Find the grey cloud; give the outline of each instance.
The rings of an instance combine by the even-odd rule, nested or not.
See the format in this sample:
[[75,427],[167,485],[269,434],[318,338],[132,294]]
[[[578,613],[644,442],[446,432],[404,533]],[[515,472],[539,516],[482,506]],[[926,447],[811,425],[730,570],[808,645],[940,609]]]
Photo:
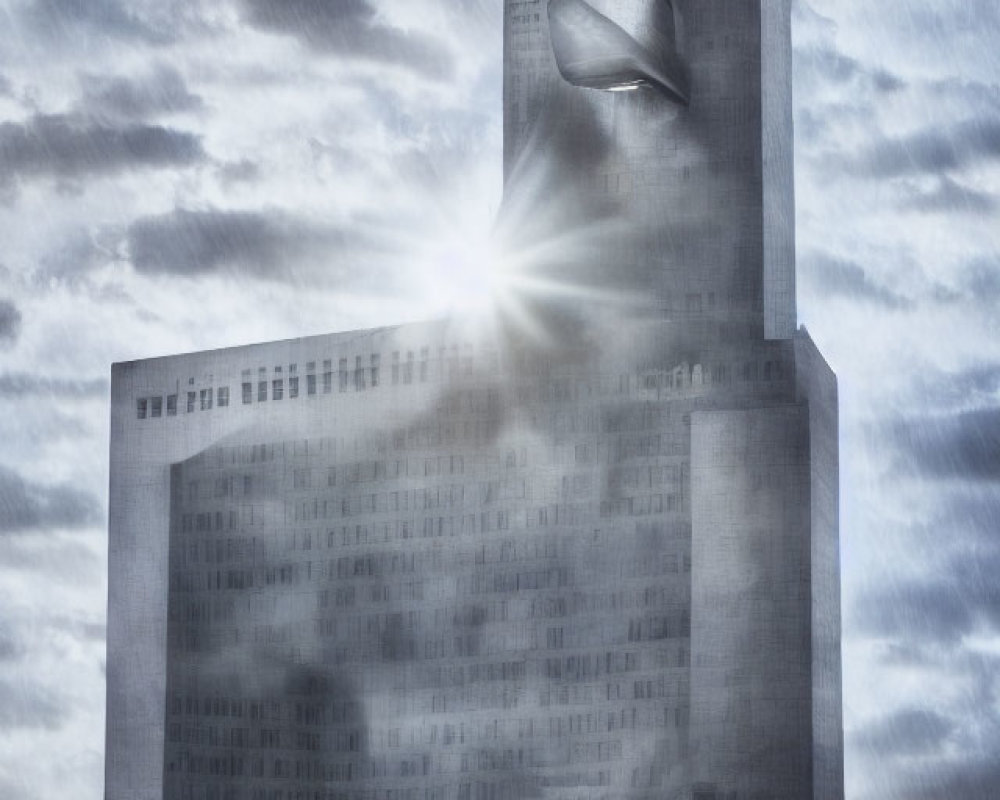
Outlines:
[[889,642],[885,647],[880,658],[882,664],[890,666],[902,666],[906,667],[917,666],[925,666],[932,662],[921,643],[909,642]]
[[260,277],[279,279],[289,277],[289,266],[320,257],[327,258],[332,266],[356,248],[364,247],[364,237],[355,230],[319,227],[277,211],[189,211],[180,209],[164,215],[138,219],[128,229],[128,244],[131,260],[137,270],[146,273],[169,273],[189,276],[231,269]]
[[0,466],[0,533],[19,531],[39,530],[55,527],[81,527],[99,522],[102,517],[101,507],[97,500],[90,494],[67,484],[47,485],[27,481],[11,469]]
[[816,113],[808,108],[798,108],[795,113],[795,137],[797,142],[801,144],[818,141],[827,129],[827,122],[824,114]]
[[[943,503],[940,517],[936,520],[935,527],[940,528],[948,526],[961,532],[961,541],[967,549],[980,551],[983,547],[988,551],[1000,546],[997,537],[997,532],[1000,527],[1000,494],[993,490],[993,486],[987,485],[978,492],[973,491],[970,487],[964,485],[962,491],[951,493]],[[967,566],[961,570],[967,574]]]
[[[105,643],[107,638],[106,623],[94,622],[80,617],[56,616],[41,621],[27,618],[18,619],[16,625],[9,620],[0,620],[0,663],[23,660],[32,647],[38,644],[37,630],[43,626],[47,629],[67,634],[75,641],[89,643]],[[62,646],[45,642],[46,647],[61,650]]]
[[70,38],[91,32],[98,32],[101,36],[125,40],[137,40],[148,44],[163,45],[175,40],[175,32],[161,20],[158,24],[144,18],[135,3],[129,5],[113,0],[36,0],[24,9],[25,19],[37,35],[44,38]]
[[983,364],[951,373],[941,372],[929,373],[922,371],[916,375],[913,391],[926,405],[949,408],[957,407],[983,406],[991,404],[1000,389],[1000,364]]
[[977,552],[965,552],[953,559],[951,563],[951,572],[956,583],[978,622],[985,622],[995,630],[1000,629],[1000,584],[996,582],[997,569],[1000,569],[1000,549],[996,549],[996,543],[992,541],[991,545],[981,546]]
[[0,619],[0,663],[7,661],[8,662],[20,659],[23,654],[24,649],[22,643],[16,639],[14,634],[10,627],[9,622],[6,623]]
[[894,309],[908,308],[912,304],[908,299],[871,280],[861,266],[853,262],[834,258],[822,253],[812,253],[804,256],[801,261],[804,274],[815,286],[823,292],[840,295]]
[[1000,300],[1000,259],[994,258],[989,260],[983,259],[972,262],[964,271],[963,280],[964,287],[972,297],[991,306],[995,301]]
[[966,480],[1000,480],[1000,407],[962,412],[954,415],[928,417],[897,422],[890,429],[889,436],[901,456],[896,466],[901,470],[933,478],[960,478]]
[[157,168],[187,166],[199,161],[205,157],[199,138],[191,134],[164,127],[140,124],[116,126],[75,115],[38,115],[23,124],[8,122],[0,126],[0,185],[15,178],[30,179],[38,177],[76,178],[89,175],[112,174],[131,168],[144,167]]
[[40,288],[50,286],[55,282],[81,289],[86,283],[86,272],[110,261],[121,260],[117,252],[123,235],[123,229],[116,225],[93,229],[88,229],[82,226],[63,230],[58,239],[54,240],[49,250],[40,256],[32,275],[34,284]]
[[50,396],[79,397],[103,397],[109,393],[109,381],[105,378],[81,379],[56,378],[28,373],[9,373],[0,373],[0,397],[27,397]]
[[932,583],[908,583],[859,594],[853,610],[854,621],[862,632],[881,637],[897,637],[907,641],[929,642],[951,645],[957,644],[963,636],[972,630],[975,620],[968,596],[963,595],[960,588],[943,581]]
[[954,271],[954,278],[950,285],[939,284],[934,287],[930,299],[939,304],[949,304],[960,303],[970,310],[977,306],[992,316],[1000,299],[1000,259],[993,256],[983,256]]
[[877,69],[871,73],[871,79],[875,88],[879,91],[887,93],[894,92],[904,89],[907,85],[905,81],[900,77],[884,69]]
[[994,34],[1000,32],[1000,7],[993,3],[970,3],[963,0],[939,0],[933,3],[911,3],[906,6],[906,13],[892,12],[892,19],[918,39],[925,41],[934,46],[940,47],[942,42],[946,42],[955,38],[956,34],[969,33],[981,35],[988,39]]
[[8,78],[2,74],[0,74],[0,97],[13,97],[13,88]]
[[70,710],[67,703],[42,686],[20,681],[15,683],[8,680],[0,680],[0,730],[39,728],[54,730],[60,727],[69,716]]
[[10,344],[16,341],[19,336],[22,322],[22,314],[16,305],[10,300],[0,298],[0,345]]
[[912,194],[901,203],[902,208],[926,213],[951,212],[982,215],[991,213],[998,207],[995,196],[965,186],[947,176],[942,176],[933,190],[926,192],[914,188]]
[[[13,535],[8,537],[11,547],[0,549],[0,562],[8,571],[26,575],[33,572],[32,579],[42,583],[49,582],[63,586],[75,586],[91,591],[100,586],[103,572],[102,564],[106,560],[98,557],[92,544],[78,540],[71,541],[61,537],[46,537],[43,547],[35,546],[31,536]],[[63,628],[77,639],[86,640],[91,637],[81,635],[79,631]]]
[[[859,800],[882,800],[889,796],[914,800],[984,800],[995,797],[996,786],[1000,785],[1000,715],[996,712],[998,670],[1000,661],[996,656],[959,647],[919,646],[907,645],[901,648],[891,647],[892,660],[884,662],[922,676],[923,685],[934,687],[926,697],[857,731],[848,740],[855,754],[870,757],[867,768],[889,778],[888,783],[871,782],[867,792],[859,795]],[[884,769],[886,755],[900,757],[888,771]],[[964,687],[962,692],[938,691],[943,688]],[[934,703],[935,709],[925,707]]]
[[995,580],[996,570],[1000,568],[1000,549],[995,541],[975,543],[959,522],[941,520],[934,526],[939,539],[951,542],[965,542],[969,545],[950,557],[943,557],[932,578],[891,583],[861,593],[852,610],[852,618],[862,632],[896,639],[900,644],[914,645],[927,644],[955,646],[965,637],[984,625],[1000,633],[1000,587]]
[[796,73],[801,74],[805,69],[814,72],[817,77],[836,83],[848,83],[852,81],[863,81],[879,92],[885,93],[898,91],[906,87],[906,82],[898,76],[882,68],[869,68],[857,60],[841,53],[831,47],[818,46],[795,49],[795,63]]
[[935,127],[925,129],[904,137],[883,139],[856,159],[852,159],[847,168],[857,176],[876,180],[907,175],[940,174],[958,170],[986,159],[1000,159],[1000,121],[992,119],[970,119],[947,128]]
[[95,622],[80,616],[57,615],[49,618],[47,622],[52,628],[69,634],[76,640],[87,642],[105,642],[107,633],[106,623],[100,622]]
[[919,775],[910,779],[905,796],[907,800],[996,800],[997,788],[1000,784],[1000,754],[994,753],[984,757],[976,757],[961,760],[958,764],[939,766],[935,770],[921,769]]
[[815,48],[795,50],[796,67],[812,69],[835,82],[845,82],[856,76],[860,72],[858,62],[854,59],[837,52],[831,48]]
[[243,182],[253,182],[259,179],[260,173],[260,169],[258,164],[248,159],[243,159],[236,162],[223,163],[217,170],[217,174],[219,181],[226,185]]
[[837,26],[835,21],[831,18],[821,14],[806,0],[792,0],[792,18],[795,25],[804,26],[818,30],[828,37],[836,34]]
[[106,641],[107,635],[107,631],[106,624],[102,623],[94,623],[80,622],[78,630],[81,638],[88,641],[102,642]]
[[854,746],[862,748],[879,757],[900,755],[913,756],[925,756],[939,752],[954,728],[954,724],[941,715],[927,709],[911,708],[899,711],[872,723],[855,733],[852,737]]
[[938,80],[932,81],[924,85],[928,95],[928,101],[938,105],[951,104],[961,107],[977,109],[981,114],[997,113],[1000,109],[1000,96],[997,92],[995,84],[970,79],[966,76],[945,76]]
[[374,8],[368,0],[340,0],[336,3],[325,0],[284,0],[278,3],[267,0],[242,0],[248,21],[260,29],[293,36],[311,48],[317,51],[408,67],[427,77],[443,80],[448,79],[454,72],[453,58],[447,43],[443,40],[389,26],[379,19]]
[[180,74],[172,68],[160,65],[148,75],[137,80],[119,76],[84,75],[80,78],[83,90],[81,104],[86,114],[129,120],[141,120],[161,113],[173,113],[197,110],[203,105],[200,97],[191,93]]

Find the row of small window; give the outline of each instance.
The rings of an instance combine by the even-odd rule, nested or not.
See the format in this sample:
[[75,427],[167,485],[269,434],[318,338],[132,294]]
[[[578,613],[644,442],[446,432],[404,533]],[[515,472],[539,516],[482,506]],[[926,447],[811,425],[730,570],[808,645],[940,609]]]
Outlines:
[[[356,392],[378,387],[382,384],[381,353],[370,354],[367,367],[362,356],[356,356],[353,370],[349,368],[348,358],[339,358],[337,373],[338,392],[345,392],[352,387]],[[242,401],[243,405],[259,402],[284,400],[286,386],[284,366],[273,367],[273,375],[269,376],[266,367],[259,367],[256,383],[252,378],[252,369],[242,370]],[[403,360],[400,350],[392,352],[391,379],[392,385],[428,382],[430,371],[430,348],[421,347],[418,361],[413,350],[407,351]],[[472,346],[467,344],[461,348],[454,344],[449,351],[441,347],[439,356],[441,373],[453,377],[460,373],[471,374],[473,367]],[[335,371],[332,359],[324,359],[322,363],[323,372],[317,372],[317,361],[307,362],[305,393],[311,396],[319,393],[321,379],[323,395],[333,393]],[[137,417],[141,419],[164,416],[163,396],[137,399]],[[187,392],[187,412],[195,412],[200,396],[200,409],[205,410],[213,408],[213,388]],[[287,396],[291,399],[299,397],[301,384],[297,364],[289,364],[287,371]],[[178,395],[167,395],[166,416],[177,415]],[[219,387],[216,394],[218,406],[229,406],[229,387]],[[493,352],[491,362],[496,360]]]
[[[352,386],[357,391],[378,387],[382,383],[381,353],[370,354],[367,367],[363,356],[356,354],[352,370],[347,357],[340,358],[335,373],[332,359],[322,360],[322,371],[317,371],[317,362],[311,361],[306,363],[306,395],[314,395],[320,392],[318,381],[322,380],[322,394],[332,393],[336,373],[338,390],[342,393]],[[430,373],[430,347],[420,347],[418,360],[413,350],[406,351],[404,360],[400,351],[393,351],[391,355],[391,381],[393,385],[427,381]],[[466,344],[461,347],[453,344],[450,349],[440,348],[439,359],[443,373],[447,364],[447,373],[453,376],[460,372],[471,373],[473,364],[472,345]],[[268,400],[268,383],[270,383],[272,399],[281,400],[284,394],[284,383],[282,366],[275,366],[269,379],[267,367],[258,368],[256,392],[258,402]],[[254,386],[251,369],[242,371],[243,401],[246,405],[253,402]],[[288,369],[288,383],[289,397],[298,397],[300,386],[297,364],[289,364]]]
[[[343,782],[360,778],[362,773],[360,767],[351,762],[340,762],[294,761],[278,758],[274,760],[272,770],[270,759],[238,757],[233,751],[226,755],[215,756],[199,755],[197,750],[179,752],[175,759],[167,763],[167,772],[223,778],[239,778],[248,774],[254,778],[292,779],[315,781]],[[320,797],[330,798],[335,796],[332,792],[314,792],[270,790],[265,794],[263,789],[253,789],[253,798],[266,798],[270,800],[313,800]],[[221,792],[222,787],[209,784],[205,789],[205,794],[194,795],[211,800],[228,800],[249,795],[235,793],[235,787],[226,786],[226,792]],[[182,729],[174,723],[168,730],[168,741],[179,744],[182,740]],[[319,750],[319,742],[309,742],[310,734],[302,734],[303,750]],[[183,796],[191,797],[190,786]],[[346,792],[337,795],[347,797]]]
[[[349,368],[349,358],[340,358],[336,372],[338,391],[345,392],[352,387],[357,391],[379,387],[382,379],[381,366],[381,353],[370,354],[368,367],[361,355],[355,356],[354,369]],[[268,401],[269,382],[272,400],[281,400],[284,396],[284,378],[267,377],[267,368],[260,366],[255,389],[251,370],[242,370],[242,402],[247,405],[253,402],[255,392],[257,402]],[[413,350],[406,352],[406,361],[401,361],[399,350],[392,353],[391,375],[393,385],[413,383],[416,365],[420,382],[427,382],[429,370],[429,347],[420,349],[420,362],[416,361]],[[307,362],[306,367],[306,395],[316,395],[320,390],[320,378],[322,382],[322,394],[333,393],[334,379],[333,359],[327,359],[322,362],[322,372],[317,372],[316,362]],[[288,367],[288,397],[293,398],[298,397],[300,392],[300,381],[295,363]],[[274,375],[282,374],[282,366],[275,366]],[[453,348],[455,361],[457,359],[457,348]],[[471,363],[471,356],[466,360]]]
[[[285,707],[277,700],[256,700],[239,697],[202,696],[183,696],[175,694],[170,699],[170,714],[209,717],[227,717],[242,718],[247,715],[251,721],[266,720],[280,721],[285,713],[290,720],[292,707],[291,702]],[[338,700],[328,703],[306,705],[295,703],[295,724],[320,724],[317,708],[322,712],[322,724],[342,724],[358,718],[359,711],[356,702]],[[326,695],[326,678],[310,678],[306,693]]]
[[[170,394],[165,397],[161,396],[146,397],[138,398],[136,402],[137,419],[156,418],[165,416],[176,416],[178,411],[178,394]],[[213,404],[219,407],[225,407],[229,405],[229,387],[219,387],[215,389],[211,388],[194,391],[187,391],[186,396],[186,412],[191,413],[197,409],[208,410],[212,408]]]

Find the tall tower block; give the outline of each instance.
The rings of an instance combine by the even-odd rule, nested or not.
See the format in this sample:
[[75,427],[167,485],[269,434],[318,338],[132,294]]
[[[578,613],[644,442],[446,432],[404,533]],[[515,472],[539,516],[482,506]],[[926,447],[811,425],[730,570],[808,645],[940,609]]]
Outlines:
[[[690,416],[691,520],[691,791],[695,800],[727,797],[842,798],[842,760],[836,379],[803,329],[796,332],[790,1],[771,0],[507,0],[505,8],[504,137],[505,197],[530,238],[595,234],[564,263],[541,264],[559,279],[623,297],[628,325],[640,317],[659,321],[652,338],[667,362],[684,358],[701,364],[713,387]],[[743,396],[737,386],[783,373],[795,374],[791,396]],[[656,360],[636,346],[631,355],[640,362]]]
[[111,374],[106,800],[765,800],[843,800],[836,378],[795,318],[789,0],[505,0],[505,190],[498,228],[522,273],[487,324],[479,315],[119,363]]
[[[649,312],[675,321],[688,338],[791,337],[795,330],[793,155],[791,100],[790,0],[553,0],[507,0],[505,8],[504,77],[504,170],[509,193],[544,184],[547,198],[574,197],[577,207],[558,222],[582,230],[613,222],[618,235],[606,238],[594,265],[578,266],[577,278],[586,283],[612,281],[616,286],[651,298]],[[597,82],[572,72],[586,61],[617,70],[622,83],[605,92],[584,86]],[[651,80],[635,89],[646,66],[670,86]],[[567,64],[559,64],[553,43],[564,39]],[[640,66],[625,63],[622,52]]]

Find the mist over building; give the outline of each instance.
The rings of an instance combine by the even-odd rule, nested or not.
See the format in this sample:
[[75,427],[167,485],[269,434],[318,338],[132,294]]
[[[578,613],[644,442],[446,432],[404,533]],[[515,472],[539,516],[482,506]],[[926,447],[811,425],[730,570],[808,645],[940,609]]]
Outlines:
[[530,796],[712,799],[842,798],[836,381],[804,330],[795,330],[789,3],[754,0],[507,1],[505,7],[505,197],[496,228],[519,279],[535,277],[546,292],[511,287],[510,307],[490,321],[459,319],[322,336],[114,365],[112,378],[107,798],[222,800],[504,800]]

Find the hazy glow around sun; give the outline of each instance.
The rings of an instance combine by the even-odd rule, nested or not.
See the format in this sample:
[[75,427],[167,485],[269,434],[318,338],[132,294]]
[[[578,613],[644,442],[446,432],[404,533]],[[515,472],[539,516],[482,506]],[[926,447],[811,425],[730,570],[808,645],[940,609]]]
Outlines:
[[427,312],[431,316],[446,313],[461,313],[484,314],[496,309],[503,286],[503,256],[486,220],[464,227],[458,227],[442,232],[426,242],[417,258],[417,267],[423,284],[432,293],[426,298]]

